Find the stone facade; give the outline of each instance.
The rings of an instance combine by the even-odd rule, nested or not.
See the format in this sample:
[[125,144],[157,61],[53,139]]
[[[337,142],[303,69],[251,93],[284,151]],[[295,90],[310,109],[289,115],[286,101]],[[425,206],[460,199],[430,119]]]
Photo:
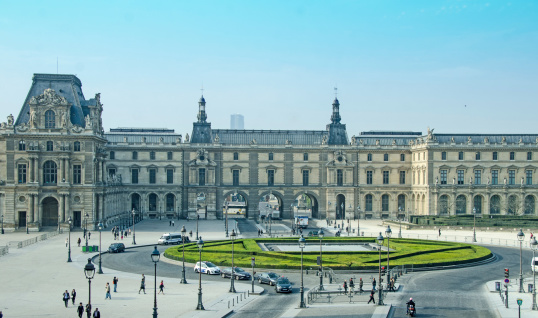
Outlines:
[[[131,128],[118,128],[104,134],[102,128],[100,95],[85,101],[80,82],[75,76],[36,74],[30,92],[16,121],[10,116],[0,129],[0,207],[4,216],[4,227],[13,229],[25,225],[22,219],[28,217],[29,228],[63,225],[70,215],[78,226],[84,215],[94,227],[99,221],[113,225],[120,218],[129,218],[134,209],[136,217],[187,218],[222,218],[232,196],[244,204],[242,216],[257,218],[268,201],[281,218],[291,218],[303,208],[315,218],[341,219],[405,217],[409,214],[449,215],[478,213],[483,214],[536,214],[536,151],[538,147],[538,135],[435,134],[428,129],[427,133],[379,131],[365,132],[352,136],[350,143],[339,113],[340,104],[337,99],[333,102],[331,120],[324,131],[289,131],[212,129],[204,98],[199,99],[197,121],[193,125],[191,136],[182,136],[169,129]],[[51,171],[56,172],[56,180],[51,180]]]

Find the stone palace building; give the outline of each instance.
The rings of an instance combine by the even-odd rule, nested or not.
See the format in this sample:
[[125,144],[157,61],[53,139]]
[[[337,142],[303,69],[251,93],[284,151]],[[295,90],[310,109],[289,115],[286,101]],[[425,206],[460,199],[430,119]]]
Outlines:
[[209,121],[204,96],[199,99],[197,118],[190,133],[183,136],[169,129],[137,128],[119,128],[104,132],[102,122],[103,107],[99,93],[87,100],[83,95],[81,82],[75,75],[35,74],[28,94],[16,119],[10,114],[0,127],[0,211],[5,231],[23,227],[35,232],[45,226],[65,226],[69,216],[78,228],[86,221],[92,229],[99,222],[110,225],[133,217],[140,218],[220,218],[232,208],[237,217],[256,218],[269,212],[274,217],[291,218],[298,213],[305,213],[315,218],[343,220],[361,218],[404,218],[411,214],[417,215],[512,214],[536,214],[537,181],[535,177],[538,134],[438,134],[429,129],[425,135],[420,132],[378,131],[362,132],[349,137],[339,112],[339,100],[334,98],[329,124],[322,130],[247,130],[213,129]]

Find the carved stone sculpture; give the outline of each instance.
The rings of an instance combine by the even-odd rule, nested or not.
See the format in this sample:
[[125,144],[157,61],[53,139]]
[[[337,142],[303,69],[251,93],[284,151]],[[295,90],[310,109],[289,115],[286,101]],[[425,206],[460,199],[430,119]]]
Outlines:
[[87,129],[91,129],[91,125],[92,125],[91,119],[89,115],[86,115],[85,118],[85,128]]
[[189,139],[189,134],[187,133],[185,138],[185,142],[189,142],[190,138]]
[[29,124],[31,128],[36,128],[37,124],[37,115],[35,110],[30,111]]
[[7,116],[7,125],[9,126],[13,126],[14,120],[14,118],[12,114],[8,115],[10,116]]

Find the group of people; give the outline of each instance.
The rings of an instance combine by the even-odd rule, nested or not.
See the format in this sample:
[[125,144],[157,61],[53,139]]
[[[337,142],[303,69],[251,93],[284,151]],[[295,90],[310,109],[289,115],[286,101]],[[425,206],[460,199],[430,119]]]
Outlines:
[[[94,317],[95,318],[100,318],[100,313],[98,308],[96,308],[92,316],[92,311],[91,304],[87,304],[84,307],[82,302],[80,302],[78,308],[77,306],[77,311],[79,318],[82,318],[84,312],[86,312],[88,318]],[[76,297],[77,293],[76,292],[74,288],[70,294],[66,289],[62,296],[62,299],[64,302],[65,307],[68,308],[69,300],[71,300],[73,306],[75,305]]]
[[169,222],[169,226],[175,226],[175,224],[174,220],[170,220]]
[[[140,284],[139,295],[142,290],[146,295],[145,286],[145,276],[146,275],[142,274],[141,285]],[[162,279],[159,286],[159,293],[157,294],[161,294],[161,292],[164,296],[164,282]]]
[[129,236],[131,231],[130,228],[127,230],[119,230],[121,229],[117,226],[114,226],[111,231],[114,236],[114,240],[118,240],[121,238],[122,241],[123,239],[123,238]]

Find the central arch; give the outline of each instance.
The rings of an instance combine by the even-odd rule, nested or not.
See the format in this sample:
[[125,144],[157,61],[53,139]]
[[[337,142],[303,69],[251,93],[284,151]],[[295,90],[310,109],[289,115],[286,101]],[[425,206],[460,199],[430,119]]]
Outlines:
[[42,212],[43,210],[42,219],[42,225],[45,226],[58,226],[59,211],[58,209],[59,205],[57,200],[55,198],[51,197],[46,197],[42,202]]
[[227,216],[233,218],[243,218],[248,217],[248,202],[245,195],[241,193],[237,192],[231,192],[226,195],[222,205],[223,212],[223,216]]
[[311,218],[320,218],[319,208],[319,204],[316,196],[310,193],[303,192],[296,195],[293,203],[292,204],[292,213],[296,216],[296,214],[309,216]]
[[270,214],[273,219],[283,218],[283,199],[281,194],[274,191],[268,191],[261,194],[259,201],[259,205],[260,217],[263,218],[268,217]]

